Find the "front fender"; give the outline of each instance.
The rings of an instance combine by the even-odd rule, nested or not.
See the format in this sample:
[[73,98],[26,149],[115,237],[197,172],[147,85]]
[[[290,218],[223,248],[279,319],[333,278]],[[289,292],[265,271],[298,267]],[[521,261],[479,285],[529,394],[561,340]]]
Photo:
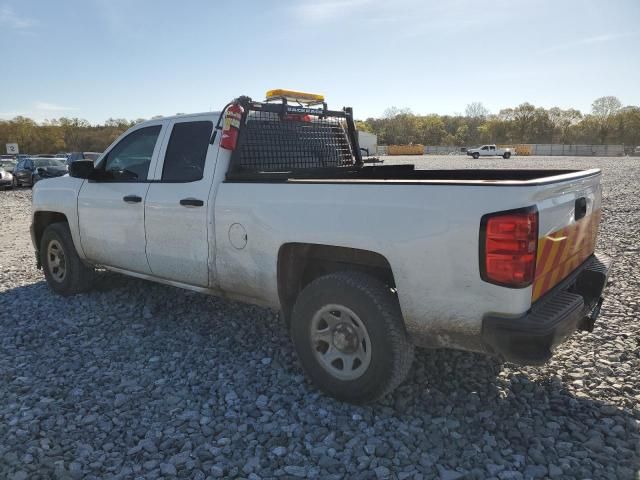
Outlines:
[[38,246],[34,229],[34,221],[35,217],[38,212],[48,212],[61,214],[66,217],[74,244],[78,254],[83,260],[86,258],[81,246],[79,228],[77,209],[77,200],[79,192],[84,180],[68,176],[49,179],[35,183],[32,196],[32,241],[36,250],[38,250]]

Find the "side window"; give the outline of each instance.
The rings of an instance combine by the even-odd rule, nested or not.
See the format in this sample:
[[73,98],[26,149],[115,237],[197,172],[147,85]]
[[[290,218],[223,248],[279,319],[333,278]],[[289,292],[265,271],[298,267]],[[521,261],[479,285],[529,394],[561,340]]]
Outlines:
[[489,146],[490,150],[495,150],[495,146],[490,146],[490,148]]
[[103,163],[105,173],[109,179],[117,181],[146,181],[152,155],[161,129],[161,125],[156,126],[146,127],[135,131],[123,138],[107,155]]
[[480,149],[482,150],[486,150],[489,148],[486,146],[484,146]]
[[32,160],[27,160],[25,163],[25,168],[29,169],[33,169],[34,168],[34,164]]
[[169,182],[190,182],[202,179],[204,170],[206,156],[213,127],[213,123],[209,121],[195,121],[193,122],[183,122],[174,124],[165,155],[161,180]]

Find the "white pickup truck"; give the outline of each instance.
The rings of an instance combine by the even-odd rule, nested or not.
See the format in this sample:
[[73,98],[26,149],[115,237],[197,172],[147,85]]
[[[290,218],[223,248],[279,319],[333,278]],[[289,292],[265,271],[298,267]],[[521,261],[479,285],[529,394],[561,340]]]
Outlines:
[[364,166],[361,159],[351,109],[327,110],[326,103],[316,108],[271,95],[270,102],[257,102],[242,96],[219,112],[155,119],[134,126],[114,142],[95,163],[81,160],[70,165],[70,176],[39,181],[33,191],[32,241],[50,289],[64,296],[89,290],[95,266],[145,279],[279,309],[287,324],[304,370],[317,386],[335,397],[353,402],[373,401],[399,385],[411,366],[415,347],[451,348],[482,352],[525,365],[548,361],[555,347],[577,329],[591,330],[600,308],[611,260],[594,252],[601,209],[600,170],[416,170],[412,165]]
[[512,153],[510,148],[500,148],[493,144],[488,145],[484,145],[480,147],[467,149],[466,155],[474,157],[472,158],[477,159],[482,156],[501,156],[506,159],[510,158]]

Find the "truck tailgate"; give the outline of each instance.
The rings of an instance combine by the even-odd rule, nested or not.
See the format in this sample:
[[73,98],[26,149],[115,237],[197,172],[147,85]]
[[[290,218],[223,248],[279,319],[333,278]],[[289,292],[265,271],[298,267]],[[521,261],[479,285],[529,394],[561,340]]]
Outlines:
[[539,213],[539,236],[535,275],[532,291],[532,302],[534,302],[559,283],[594,253],[601,212],[601,192],[600,181],[601,175],[597,174],[571,181],[540,186],[536,196]]

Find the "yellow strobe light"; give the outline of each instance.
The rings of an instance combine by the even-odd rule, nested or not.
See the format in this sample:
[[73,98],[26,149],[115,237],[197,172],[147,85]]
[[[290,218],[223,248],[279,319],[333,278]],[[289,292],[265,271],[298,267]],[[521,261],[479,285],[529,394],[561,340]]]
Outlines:
[[286,99],[288,101],[297,102],[307,104],[318,104],[324,102],[324,95],[283,89],[275,89],[267,91],[266,96],[266,101]]

